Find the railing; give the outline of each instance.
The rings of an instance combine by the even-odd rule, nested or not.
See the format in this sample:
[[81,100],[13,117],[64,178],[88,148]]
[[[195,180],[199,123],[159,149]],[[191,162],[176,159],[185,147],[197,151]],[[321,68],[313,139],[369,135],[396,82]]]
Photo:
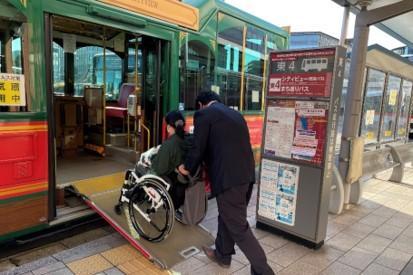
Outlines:
[[[405,171],[406,164],[413,161],[413,142],[400,145],[387,145],[383,148],[371,151],[367,151],[363,153],[362,176],[357,180],[351,184],[350,198],[349,203],[358,204],[362,196],[364,183],[369,179],[373,177],[377,174],[386,170],[393,169],[391,176],[389,180],[398,183],[402,183]],[[334,165],[333,172],[333,183],[331,188],[329,212],[335,214],[341,214],[344,204],[344,183],[337,168]]]

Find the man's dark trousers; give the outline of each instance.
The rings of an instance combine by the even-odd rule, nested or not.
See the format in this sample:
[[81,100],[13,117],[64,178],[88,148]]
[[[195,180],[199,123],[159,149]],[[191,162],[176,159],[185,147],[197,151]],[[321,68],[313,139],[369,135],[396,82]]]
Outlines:
[[250,229],[247,219],[247,206],[251,196],[253,185],[251,184],[245,184],[240,186],[232,187],[217,195],[218,213],[219,211],[218,222],[218,231],[215,243],[216,249],[216,257],[221,260],[224,264],[230,264],[232,255],[235,254],[234,245],[237,244],[238,246],[245,255],[251,264],[251,270],[253,274],[262,274],[269,275],[274,273],[267,262],[265,253]]

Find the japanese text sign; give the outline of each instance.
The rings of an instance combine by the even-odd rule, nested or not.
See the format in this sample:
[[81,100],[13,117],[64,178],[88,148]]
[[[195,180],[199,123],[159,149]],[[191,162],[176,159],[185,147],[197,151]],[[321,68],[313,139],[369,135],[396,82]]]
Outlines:
[[16,74],[10,74],[0,73],[0,106],[25,106],[26,104],[25,94],[24,75]]
[[319,49],[315,50],[307,50],[291,52],[271,53],[270,58],[270,74],[269,81],[268,96],[299,96],[322,97],[329,97],[331,88],[332,77],[334,68],[335,54],[335,49]]

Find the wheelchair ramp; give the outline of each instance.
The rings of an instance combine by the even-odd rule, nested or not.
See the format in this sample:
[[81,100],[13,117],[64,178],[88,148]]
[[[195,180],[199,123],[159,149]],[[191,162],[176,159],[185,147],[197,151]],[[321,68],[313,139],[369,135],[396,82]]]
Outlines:
[[161,267],[166,269],[171,267],[200,251],[202,246],[207,245],[212,245],[214,242],[214,238],[207,230],[200,226],[190,226],[184,225],[176,221],[171,233],[166,240],[156,243],[149,242],[139,237],[133,228],[128,225],[129,224],[125,215],[117,215],[114,211],[114,207],[118,200],[123,182],[124,178],[124,173],[118,173],[111,175],[79,181],[72,185],[81,194],[87,204],[106,220],[113,227],[138,250],[148,259],[156,263]]

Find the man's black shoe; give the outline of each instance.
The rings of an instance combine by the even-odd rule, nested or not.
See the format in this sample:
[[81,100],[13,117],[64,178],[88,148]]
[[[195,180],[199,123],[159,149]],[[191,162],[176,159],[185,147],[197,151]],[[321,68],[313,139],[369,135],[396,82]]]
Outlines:
[[183,220],[183,211],[181,209],[177,209],[175,212],[175,216],[176,220],[180,222],[180,223],[184,223]]
[[215,254],[215,250],[205,246],[202,247],[203,251],[208,258],[212,261],[216,263],[221,267],[225,268],[229,268],[230,266],[230,264],[226,264],[221,261],[217,258]]

